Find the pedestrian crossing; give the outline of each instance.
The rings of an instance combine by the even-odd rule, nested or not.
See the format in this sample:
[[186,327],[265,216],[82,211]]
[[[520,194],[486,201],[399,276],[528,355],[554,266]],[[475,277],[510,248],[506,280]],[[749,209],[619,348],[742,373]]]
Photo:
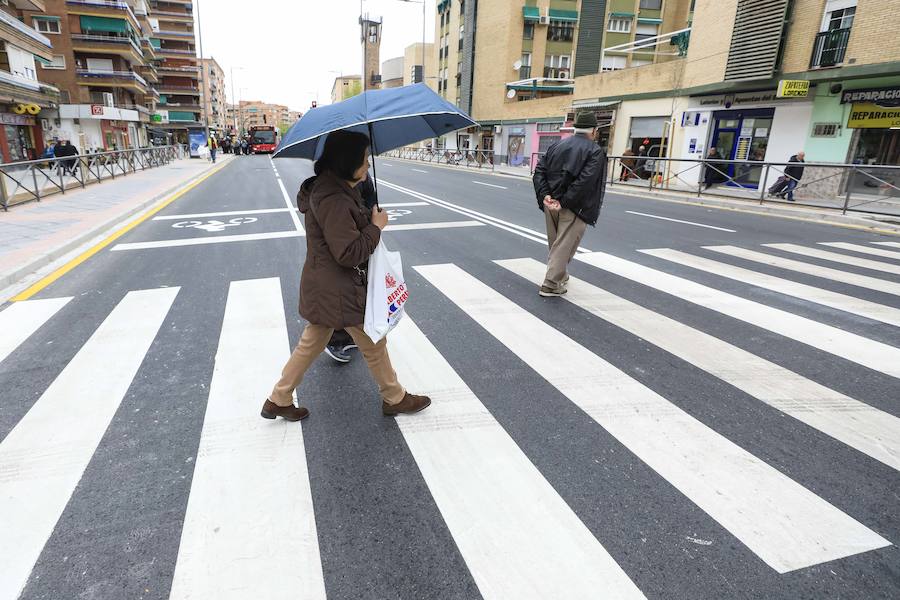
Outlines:
[[[418,471],[391,475],[422,480],[431,498],[410,499],[411,512],[432,501],[483,599],[679,597],[671,581],[657,582],[652,556],[637,541],[608,538],[596,514],[558,487],[559,475],[544,471],[476,376],[443,348],[430,324],[438,315],[499,346],[523,374],[537,377],[641,463],[659,486],[673,489],[679,505],[655,510],[692,511],[724,531],[726,544],[745,549],[749,568],[779,576],[844,560],[879,561],[877,551],[897,545],[899,530],[840,500],[842,494],[732,438],[725,427],[686,409],[682,399],[695,391],[656,389],[621,367],[609,348],[562,329],[542,311],[550,309],[592,327],[612,327],[647,345],[647,352],[697,369],[692,389],[719,382],[802,427],[788,442],[765,430],[758,434],[776,447],[816,436],[837,471],[862,463],[889,476],[878,484],[890,489],[900,470],[900,348],[899,258],[887,246],[822,242],[825,248],[769,243],[760,247],[648,248],[624,257],[604,252],[579,252],[563,299],[524,297],[543,280],[544,264],[532,257],[486,261],[478,267],[448,263],[411,265],[406,276],[423,295],[439,299],[438,307],[412,302],[407,316],[389,337],[390,356],[401,382],[413,391],[430,395],[434,403],[426,412],[393,420]],[[304,433],[316,427],[315,416],[302,424],[259,419],[259,406],[288,355],[291,343],[284,285],[296,285],[274,277],[230,282],[220,316],[217,347],[188,498],[180,509],[180,533],[167,598],[327,598],[331,584],[324,564],[335,555],[315,517],[330,507],[313,501],[317,482],[310,472],[317,459],[304,444]],[[67,505],[162,328],[168,327],[180,287],[128,291],[0,443],[0,599],[18,598],[60,523]],[[853,378],[876,377],[889,385],[885,398],[856,398],[793,366],[794,355],[772,361],[696,318],[688,322],[643,298],[675,298],[693,315],[716,315],[795,346],[799,355],[824,356]],[[0,388],[4,387],[3,361],[27,349],[33,336],[91,299],[68,297],[21,301],[0,312]],[[546,400],[512,384],[508,392],[526,412]],[[533,423],[545,435],[566,435],[552,422]],[[608,283],[629,291],[628,296],[607,291]],[[784,308],[799,301],[803,315]],[[895,503],[885,499],[882,510],[896,511]],[[590,448],[600,437],[576,442]],[[870,327],[880,327],[877,340],[869,335]],[[729,282],[728,292],[711,281]]]

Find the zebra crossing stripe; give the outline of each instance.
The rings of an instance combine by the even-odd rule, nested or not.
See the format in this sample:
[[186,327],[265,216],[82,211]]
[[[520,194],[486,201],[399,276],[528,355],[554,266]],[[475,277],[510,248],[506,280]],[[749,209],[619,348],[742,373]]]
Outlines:
[[900,377],[900,349],[841,329],[728,293],[608,254],[596,252],[575,256],[578,260],[617,275],[698,305],[773,332],[866,367],[896,377]]
[[18,598],[34,566],[138,370],[180,288],[129,291],[28,412],[0,444],[0,598]]
[[[565,298],[575,305],[713,375],[755,398],[895,469],[900,470],[900,418],[860,402],[715,337],[674,320],[571,276]],[[495,261],[501,266],[539,285],[545,276],[545,266],[532,258]]]
[[38,329],[72,299],[70,296],[63,298],[56,298],[15,302],[0,313],[0,356],[0,363]]
[[833,252],[791,244],[775,243],[777,244],[763,244],[763,246],[788,252],[794,253],[813,258],[839,263],[850,266],[853,266],[895,274],[900,274],[900,265],[894,265],[874,260],[861,258]]
[[733,246],[705,246],[704,249],[783,269],[806,274],[893,295],[900,295],[900,284],[890,281],[799,261],[778,256]]
[[856,244],[841,242],[822,242],[819,244],[823,245],[855,252],[899,260],[900,260],[900,252]]
[[426,412],[396,420],[443,517],[485,600],[539,600],[556,597],[564,589],[566,598],[579,599],[602,597],[625,599],[645,597],[432,344],[407,315],[389,337],[390,356],[400,380],[412,390],[429,395],[434,402]]
[[783,573],[890,545],[885,539],[710,428],[456,266],[447,264],[415,267],[418,272],[473,319],[689,499],[707,513],[777,572]]
[[900,248],[900,242],[872,242],[875,244],[887,246]]
[[900,327],[900,309],[804,284],[776,277],[671,249],[648,249],[638,251],[652,256],[766,289],[851,313]]
[[207,599],[223,600],[257,598],[269,600],[326,598],[301,426],[281,419],[271,421],[260,418],[259,410],[288,356],[289,343],[279,278],[233,281],[230,285],[177,560],[170,600]]

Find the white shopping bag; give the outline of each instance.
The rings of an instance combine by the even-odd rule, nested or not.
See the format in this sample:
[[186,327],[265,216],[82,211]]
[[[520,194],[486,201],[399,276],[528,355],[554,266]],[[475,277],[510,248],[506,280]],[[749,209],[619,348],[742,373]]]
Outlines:
[[373,342],[377,342],[395,327],[404,314],[404,305],[410,296],[403,277],[400,253],[388,251],[383,242],[381,240],[369,260],[368,269],[368,280],[364,330]]

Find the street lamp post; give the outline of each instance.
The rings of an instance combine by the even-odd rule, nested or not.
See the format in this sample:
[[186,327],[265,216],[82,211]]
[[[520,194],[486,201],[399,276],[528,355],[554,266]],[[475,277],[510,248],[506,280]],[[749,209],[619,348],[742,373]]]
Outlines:
[[[237,123],[237,114],[238,104],[234,104],[238,101],[235,95],[235,86],[234,74],[235,66],[230,66],[231,79],[232,101],[234,106],[233,115],[233,127],[236,135],[238,134]],[[244,67],[237,67],[238,70],[242,70]]]
[[209,122],[207,106],[207,100],[209,96],[208,87],[208,78],[205,72],[202,39],[202,29],[200,17],[200,13],[199,0],[195,0],[196,12],[197,28],[200,56],[200,70],[203,94],[202,103],[202,107],[204,123],[205,139],[209,141]]
[[426,0],[400,0],[409,3],[421,3],[423,8],[422,10],[423,16],[422,46],[422,83],[425,79],[425,72],[426,68],[425,64],[426,58],[426,52],[425,48],[426,42],[427,20],[427,4]]

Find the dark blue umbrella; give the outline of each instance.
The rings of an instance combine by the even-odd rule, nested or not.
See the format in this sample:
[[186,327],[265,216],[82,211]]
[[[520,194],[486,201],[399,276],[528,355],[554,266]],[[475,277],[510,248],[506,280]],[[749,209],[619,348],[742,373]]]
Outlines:
[[338,130],[356,131],[367,134],[371,139],[373,155],[461,129],[477,125],[472,119],[457,107],[442,98],[424,84],[419,84],[389,89],[368,91],[338,103],[310,110],[285,134],[275,151],[273,158],[282,157],[316,159],[321,153],[328,133]]

